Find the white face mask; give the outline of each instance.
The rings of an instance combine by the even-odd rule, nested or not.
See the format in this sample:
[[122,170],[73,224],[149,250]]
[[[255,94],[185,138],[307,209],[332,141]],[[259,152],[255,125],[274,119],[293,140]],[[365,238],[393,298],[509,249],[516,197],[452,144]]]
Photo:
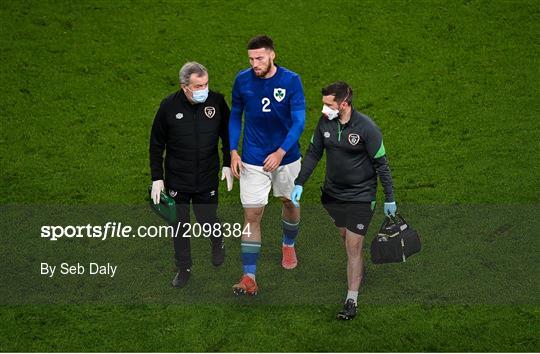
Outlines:
[[332,120],[339,116],[339,110],[337,110],[333,109],[326,105],[323,105],[322,114],[326,116],[328,118],[326,119]]
[[201,103],[205,102],[208,96],[209,92],[208,86],[207,88],[199,90],[195,90],[195,91],[190,90],[192,93],[192,100],[196,103]]

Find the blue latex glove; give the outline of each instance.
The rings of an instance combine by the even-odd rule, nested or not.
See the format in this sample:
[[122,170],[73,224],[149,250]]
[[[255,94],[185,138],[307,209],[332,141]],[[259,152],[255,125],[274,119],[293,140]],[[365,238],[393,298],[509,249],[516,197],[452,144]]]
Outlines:
[[389,203],[385,202],[384,205],[384,214],[390,216],[395,216],[397,209],[396,203],[395,202],[391,202]]
[[291,194],[291,200],[296,208],[300,207],[299,202],[303,191],[303,187],[299,185],[295,185],[295,186],[292,193]]

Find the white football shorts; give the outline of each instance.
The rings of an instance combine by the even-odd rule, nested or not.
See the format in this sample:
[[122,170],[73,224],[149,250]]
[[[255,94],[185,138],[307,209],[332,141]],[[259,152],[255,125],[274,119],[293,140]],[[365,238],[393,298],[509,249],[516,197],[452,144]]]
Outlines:
[[265,206],[268,202],[268,195],[272,187],[274,197],[283,197],[289,199],[294,187],[294,182],[300,172],[301,164],[301,158],[289,164],[280,166],[273,172],[268,172],[264,171],[262,166],[251,165],[244,163],[240,178],[240,194],[241,202],[244,208],[253,208]]

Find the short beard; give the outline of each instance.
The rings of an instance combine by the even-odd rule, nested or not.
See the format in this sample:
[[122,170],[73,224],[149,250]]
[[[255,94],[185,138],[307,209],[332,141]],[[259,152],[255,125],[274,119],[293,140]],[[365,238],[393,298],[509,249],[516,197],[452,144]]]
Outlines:
[[272,67],[272,63],[270,60],[267,67],[262,73],[258,74],[255,71],[256,76],[259,77],[265,77],[270,71]]

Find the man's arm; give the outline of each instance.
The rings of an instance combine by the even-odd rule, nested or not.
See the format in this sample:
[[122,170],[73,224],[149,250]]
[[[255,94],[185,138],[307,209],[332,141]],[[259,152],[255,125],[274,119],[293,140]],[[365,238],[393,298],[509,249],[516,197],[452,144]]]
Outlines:
[[242,116],[244,108],[243,101],[241,97],[238,79],[237,77],[233,86],[232,95],[232,106],[230,114],[229,125],[230,149],[232,151],[237,151],[240,137],[242,121]]
[[224,167],[230,167],[231,162],[229,130],[229,124],[230,110],[223,96],[220,103],[221,121],[219,134],[222,144],[222,154],[223,158],[222,165]]
[[272,172],[277,169],[280,165],[283,158],[291,147],[298,142],[299,138],[302,133],[304,129],[305,119],[305,111],[295,111],[291,113],[293,123],[286,138],[280,147],[274,152],[266,157],[264,161],[264,170],[267,171]]
[[[374,159],[374,166],[378,175],[384,190],[385,198],[385,202],[394,202],[393,183],[391,174],[386,155],[378,158]],[[383,144],[382,146],[383,150],[384,148]]]
[[367,126],[364,139],[367,151],[376,171],[384,190],[385,198],[385,202],[388,203],[394,202],[393,185],[391,173],[385,151],[382,135],[379,128],[374,124],[371,126]]
[[302,85],[299,77],[295,75],[290,87],[291,94],[290,103],[290,111],[292,124],[287,135],[279,148],[265,159],[263,168],[266,171],[272,172],[279,167],[283,158],[291,147],[297,143],[304,129],[305,123],[305,100]]
[[244,104],[240,92],[238,77],[237,77],[233,86],[232,95],[232,107],[230,115],[229,124],[230,151],[231,153],[231,169],[233,174],[236,178],[240,178],[240,173],[242,169],[242,162],[237,150],[238,150],[238,146],[240,137],[242,121],[242,116],[244,108]]
[[292,125],[284,141],[281,145],[280,148],[287,152],[293,145],[297,143],[304,129],[305,125],[305,116],[306,114],[304,109],[299,111],[292,111],[291,113],[292,121]]
[[305,118],[306,114],[305,107],[305,99],[301,79],[296,75],[291,86],[292,90],[291,94],[290,105],[292,124],[286,137],[280,147],[282,149],[286,152],[295,144],[297,143],[305,127]]
[[321,132],[320,126],[323,119],[322,117],[314,131],[310,144],[301,165],[301,169],[298,176],[295,181],[295,185],[303,186],[307,181],[313,172],[321,158],[323,154],[324,150],[323,138]]
[[150,138],[149,152],[151,175],[152,181],[160,180],[164,180],[163,161],[163,154],[166,148],[166,140],[167,138],[165,122],[166,114],[165,110],[161,104],[157,112],[152,126]]

